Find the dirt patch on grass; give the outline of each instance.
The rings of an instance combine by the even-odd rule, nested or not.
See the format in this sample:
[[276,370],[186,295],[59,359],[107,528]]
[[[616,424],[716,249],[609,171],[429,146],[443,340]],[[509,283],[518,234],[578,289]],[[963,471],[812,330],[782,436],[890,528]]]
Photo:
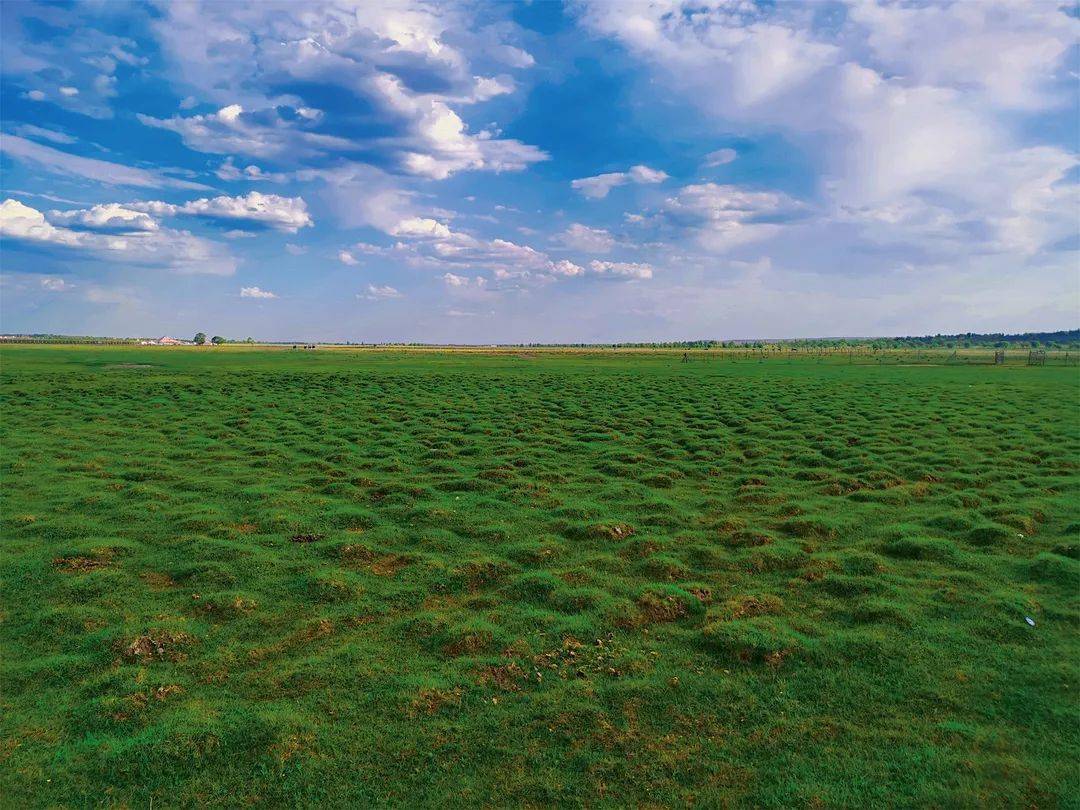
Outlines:
[[763,615],[775,615],[782,612],[784,604],[780,597],[771,594],[743,595],[728,600],[722,605],[721,618],[730,619],[740,619]]
[[301,533],[293,535],[290,539],[291,542],[301,544],[310,544],[322,540],[325,535],[314,533]]
[[638,598],[637,604],[643,618],[648,623],[660,623],[677,621],[689,614],[684,602],[673,596],[664,596],[653,593],[647,593]]
[[153,689],[133,693],[124,699],[123,708],[112,713],[112,718],[117,722],[124,722],[130,719],[133,715],[142,714],[153,702],[163,702],[172,697],[184,693],[183,688],[176,684],[160,685]]
[[247,657],[250,662],[258,662],[297,649],[307,646],[315,641],[327,638],[335,632],[335,626],[331,620],[324,618],[309,623],[299,630],[272,644],[262,647],[253,648],[248,651]]
[[560,646],[533,656],[534,677],[538,682],[542,681],[544,672],[552,672],[563,680],[574,678],[583,679],[593,675],[600,675],[617,678],[625,674],[625,657],[628,650],[620,644],[613,633],[609,633],[604,636],[595,639],[590,643],[585,643],[572,636],[565,636]]
[[185,649],[193,643],[194,638],[187,633],[164,630],[151,630],[122,645],[121,652],[122,658],[129,662],[148,663],[156,661],[180,661],[187,657]]
[[707,605],[712,602],[713,596],[711,589],[704,587],[699,587],[695,588],[687,588],[688,592],[700,601],[703,605]]
[[758,547],[772,544],[774,540],[771,536],[763,533],[749,530],[739,530],[729,535],[726,539],[727,544],[734,547]]
[[597,524],[589,527],[587,531],[588,535],[595,538],[611,540],[615,541],[627,539],[635,534],[635,530],[633,526],[625,523],[614,523],[612,524]]
[[51,563],[56,569],[65,573],[85,573],[109,566],[109,560],[95,557],[79,556],[55,557]]
[[148,571],[141,574],[140,577],[152,590],[165,590],[177,587],[178,583],[168,574],[159,572]]
[[442,647],[443,654],[449,657],[458,657],[464,655],[474,655],[490,648],[493,638],[491,633],[481,631],[462,634]]
[[367,546],[360,544],[349,544],[340,548],[339,555],[343,562],[352,563],[368,564],[378,557],[375,552]]
[[393,554],[389,554],[378,558],[371,563],[368,569],[373,573],[379,576],[391,577],[409,564],[408,559],[402,556]]
[[366,566],[370,572],[378,576],[391,577],[410,564],[410,559],[402,555],[392,554],[381,554],[362,544],[351,544],[342,547],[339,552],[340,559],[346,564]]
[[424,715],[432,716],[438,713],[443,707],[448,705],[456,707],[461,705],[463,691],[459,686],[452,689],[425,688],[420,690],[410,704],[408,713],[412,716]]
[[487,667],[481,670],[479,678],[480,683],[493,686],[501,691],[518,692],[522,690],[523,684],[530,679],[530,674],[519,664],[513,661],[504,665]]

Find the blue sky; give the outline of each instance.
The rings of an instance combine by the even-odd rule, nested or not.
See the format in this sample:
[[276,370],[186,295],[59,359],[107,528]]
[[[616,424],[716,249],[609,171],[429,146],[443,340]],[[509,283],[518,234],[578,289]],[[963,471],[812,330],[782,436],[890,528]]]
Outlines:
[[1050,2],[885,3],[645,2],[430,3],[410,1],[374,3],[2,3],[2,174],[0,311],[3,331],[130,335],[214,333],[237,338],[460,342],[659,340],[1076,328],[1080,292],[1077,257],[1078,20],[1072,6]]

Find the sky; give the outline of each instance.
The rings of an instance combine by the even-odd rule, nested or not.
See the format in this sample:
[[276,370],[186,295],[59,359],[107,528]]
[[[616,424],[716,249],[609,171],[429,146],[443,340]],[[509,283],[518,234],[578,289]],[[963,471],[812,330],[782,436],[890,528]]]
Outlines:
[[642,341],[989,332],[1076,328],[1080,319],[1080,198],[1077,191],[1080,114],[1080,24],[1074,4],[1051,2],[754,2],[750,0],[506,2],[99,2],[0,3],[0,331],[188,337],[198,330],[235,339],[461,343]]

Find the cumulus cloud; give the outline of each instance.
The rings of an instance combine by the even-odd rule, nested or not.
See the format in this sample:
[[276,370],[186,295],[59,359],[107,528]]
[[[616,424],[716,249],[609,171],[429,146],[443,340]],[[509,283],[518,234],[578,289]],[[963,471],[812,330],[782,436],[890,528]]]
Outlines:
[[593,260],[589,264],[589,268],[592,273],[603,276],[640,280],[653,278],[653,267],[646,263],[636,263]]
[[593,253],[605,253],[611,250],[615,243],[614,237],[605,229],[589,227],[580,223],[572,223],[559,237],[560,241],[568,247],[584,252]]
[[81,230],[53,225],[42,212],[13,199],[7,199],[0,206],[0,235],[6,242],[6,248],[23,247],[60,251],[66,257],[84,256],[91,259],[126,262],[151,267],[161,267],[184,273],[230,275],[235,271],[236,261],[221,244],[194,235],[189,232],[163,228],[147,231],[133,230],[121,233]]
[[359,264],[359,262],[350,251],[342,249],[338,254],[338,260],[343,264],[350,266],[354,266]]
[[[291,163],[311,159],[328,153],[353,151],[356,147],[349,139],[315,131],[319,117],[312,110],[305,116],[294,108],[269,107],[247,112],[240,104],[230,104],[214,113],[184,117],[179,115],[164,119],[140,113],[136,116],[143,125],[173,132],[180,135],[186,145],[193,150],[217,154],[243,154],[258,158],[286,160]],[[229,168],[224,168],[226,178],[230,173]]]
[[266,172],[257,165],[249,164],[242,168],[235,165],[233,157],[229,156],[215,171],[216,176],[220,179],[228,181],[257,181],[286,182],[289,178],[286,173]]
[[724,252],[737,246],[759,241],[777,234],[781,229],[783,223],[801,214],[804,209],[803,204],[780,192],[751,190],[736,186],[711,183],[687,185],[665,200],[658,213],[652,217],[638,216],[636,224],[652,225],[673,230],[681,237],[690,237],[704,250],[714,253]]
[[130,207],[161,216],[187,215],[229,223],[239,223],[267,228],[289,233],[295,233],[314,224],[307,210],[306,202],[300,197],[286,197],[253,191],[245,195],[233,197],[225,196],[202,198],[178,205],[155,201],[132,203]]
[[441,277],[445,285],[452,287],[462,287],[467,286],[471,283],[471,279],[467,277],[448,272]]
[[404,295],[394,287],[387,285],[378,285],[368,284],[365,297],[369,300],[380,300],[401,298]]
[[447,226],[433,219],[417,217],[410,217],[397,223],[389,229],[389,233],[394,236],[417,237],[428,237],[440,239],[448,239],[451,235],[451,231]]
[[65,292],[69,291],[77,286],[61,278],[48,277],[44,277],[39,280],[41,288],[50,292]]
[[[220,154],[240,154],[274,160],[293,167],[323,163],[334,158],[365,161],[408,174],[440,179],[463,170],[515,171],[548,157],[542,150],[514,139],[500,138],[491,128],[470,132],[458,109],[513,92],[517,82],[504,72],[486,76],[472,68],[473,58],[497,59],[511,69],[525,69],[533,63],[530,55],[504,38],[517,30],[511,25],[480,27],[473,7],[449,5],[430,8],[427,4],[361,5],[327,2],[249,7],[207,2],[164,5],[156,29],[166,58],[173,62],[184,81],[220,107],[216,113],[162,119],[144,115],[140,119],[144,124],[174,131],[193,149]],[[327,90],[354,102],[346,108],[325,112],[303,98],[307,92],[320,99]],[[375,140],[368,136],[373,129],[383,134]]]
[[614,172],[573,180],[570,185],[586,197],[593,199],[601,199],[606,197],[612,188],[628,184],[655,184],[660,183],[667,179],[668,175],[663,171],[650,168],[644,165],[635,165],[625,172]]
[[[411,239],[400,242],[391,250],[395,258],[415,266],[435,268],[445,271],[439,276],[448,287],[482,289],[486,283],[484,276],[469,276],[468,271],[482,270],[490,272],[495,281],[527,285],[540,285],[585,276],[587,269],[568,259],[557,259],[540,250],[500,238],[487,239],[451,229],[445,223],[419,218],[423,226],[398,230],[399,234],[409,231]],[[593,272],[611,277],[644,278],[649,266],[614,262],[592,263]],[[606,232],[583,227],[597,245],[607,245]]]
[[554,261],[550,263],[548,268],[551,273],[558,276],[567,277],[575,277],[583,275],[585,272],[584,268],[569,260],[564,259],[562,260]]
[[50,222],[81,230],[122,233],[155,231],[159,229],[158,223],[145,212],[130,209],[116,203],[110,203],[93,206],[89,209],[62,211],[49,211]]
[[8,198],[0,206],[0,237],[18,242],[60,245],[71,247],[77,247],[87,241],[80,233],[63,228],[57,228],[48,222],[43,213],[14,199]]
[[240,291],[240,298],[271,299],[277,298],[276,294],[268,290],[264,290],[257,286],[253,286],[249,287],[242,287]]

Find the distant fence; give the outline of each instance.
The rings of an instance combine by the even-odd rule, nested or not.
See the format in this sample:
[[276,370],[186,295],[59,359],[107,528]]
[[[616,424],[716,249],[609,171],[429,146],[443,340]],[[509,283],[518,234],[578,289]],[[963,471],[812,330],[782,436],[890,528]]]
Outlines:
[[708,360],[736,362],[804,359],[868,365],[880,364],[929,365],[1028,365],[1051,366],[1080,366],[1080,352],[1072,350],[984,349],[876,349],[871,347],[799,348],[779,348],[775,347],[744,349],[713,349],[691,350],[683,353],[683,361]]

